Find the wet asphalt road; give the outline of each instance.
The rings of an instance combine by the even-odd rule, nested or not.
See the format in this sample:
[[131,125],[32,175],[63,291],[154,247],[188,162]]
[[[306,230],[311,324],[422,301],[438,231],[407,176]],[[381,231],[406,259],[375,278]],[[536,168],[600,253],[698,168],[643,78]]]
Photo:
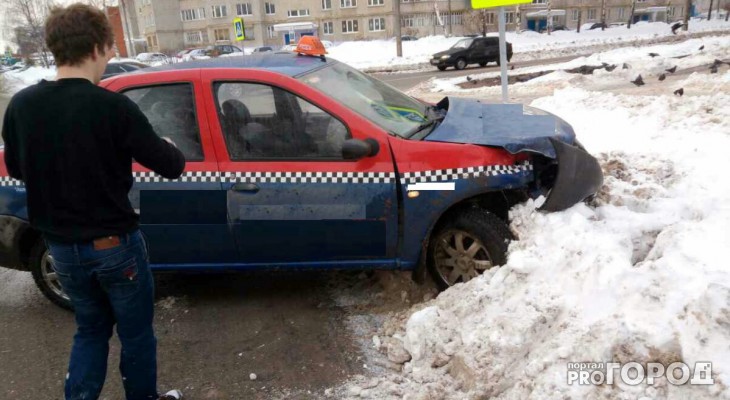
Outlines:
[[[289,272],[285,273],[246,273],[226,275],[162,275],[157,278],[156,332],[158,337],[159,383],[161,389],[181,388],[189,399],[258,399],[281,398],[314,399],[323,397],[324,390],[344,381],[347,377],[363,371],[359,352],[344,323],[346,310],[336,305],[331,293],[348,290],[349,284],[341,279],[332,279],[332,274],[317,272]],[[62,387],[74,328],[73,315],[50,304],[35,288],[29,274],[0,268],[0,398],[5,400],[62,399]],[[119,343],[113,338],[107,380],[102,399],[122,399],[121,380],[117,371]],[[257,375],[255,382],[250,379],[251,372]]]

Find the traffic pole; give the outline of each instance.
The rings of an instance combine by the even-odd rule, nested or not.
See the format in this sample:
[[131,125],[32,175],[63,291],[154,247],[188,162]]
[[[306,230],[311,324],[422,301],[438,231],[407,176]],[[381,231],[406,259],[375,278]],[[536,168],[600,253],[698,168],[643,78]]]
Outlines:
[[504,7],[499,7],[498,21],[499,35],[499,50],[501,79],[502,93],[502,103],[508,103],[508,88],[507,65],[506,42],[506,31],[505,12]]

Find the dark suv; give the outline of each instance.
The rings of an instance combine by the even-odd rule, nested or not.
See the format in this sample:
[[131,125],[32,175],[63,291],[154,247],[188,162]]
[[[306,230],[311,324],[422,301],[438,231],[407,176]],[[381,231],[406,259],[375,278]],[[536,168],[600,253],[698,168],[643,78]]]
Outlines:
[[[452,66],[459,70],[463,69],[469,64],[478,64],[483,67],[489,62],[495,61],[499,66],[499,38],[495,37],[477,37],[475,38],[467,38],[460,40],[447,50],[435,54],[429,62],[443,72],[447,67]],[[513,53],[511,43],[506,42],[507,54],[507,60],[510,61]]]

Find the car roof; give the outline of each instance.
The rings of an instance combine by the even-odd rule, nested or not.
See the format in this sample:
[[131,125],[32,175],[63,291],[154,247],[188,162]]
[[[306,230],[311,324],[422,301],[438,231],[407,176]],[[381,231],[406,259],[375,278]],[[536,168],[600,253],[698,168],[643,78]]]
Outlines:
[[147,68],[136,73],[143,73],[159,71],[165,71],[199,69],[231,68],[254,69],[264,69],[291,76],[296,76],[313,70],[325,65],[336,63],[338,61],[328,58],[322,59],[318,57],[306,56],[300,56],[294,53],[286,53],[279,52],[275,53],[260,53],[235,57],[224,57],[162,65],[162,66]]

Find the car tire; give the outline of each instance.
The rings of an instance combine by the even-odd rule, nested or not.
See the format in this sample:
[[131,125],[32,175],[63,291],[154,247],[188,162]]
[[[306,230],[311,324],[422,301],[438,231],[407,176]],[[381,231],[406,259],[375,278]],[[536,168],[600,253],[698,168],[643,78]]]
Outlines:
[[484,67],[488,64],[485,62],[480,62],[479,65],[480,67]]
[[445,66],[437,66],[438,70],[441,71],[445,71],[447,67]]
[[[507,252],[510,241],[514,238],[507,224],[492,213],[484,209],[475,207],[463,210],[438,228],[431,237],[427,250],[427,267],[437,286],[442,290],[461,282],[467,281],[475,277],[485,270],[495,266],[504,265],[507,260]],[[477,246],[476,252],[472,251],[472,246]],[[452,273],[459,276],[453,279]],[[461,240],[461,245],[457,244],[457,240]],[[468,253],[474,252],[473,256]]]
[[48,257],[48,250],[43,240],[38,240],[31,251],[29,262],[31,273],[36,284],[44,296],[56,305],[67,310],[74,310],[69,298],[63,292],[57,280],[52,279],[53,268]]
[[464,58],[460,58],[456,61],[455,66],[455,68],[458,70],[462,70],[466,68],[467,64],[466,60]]

